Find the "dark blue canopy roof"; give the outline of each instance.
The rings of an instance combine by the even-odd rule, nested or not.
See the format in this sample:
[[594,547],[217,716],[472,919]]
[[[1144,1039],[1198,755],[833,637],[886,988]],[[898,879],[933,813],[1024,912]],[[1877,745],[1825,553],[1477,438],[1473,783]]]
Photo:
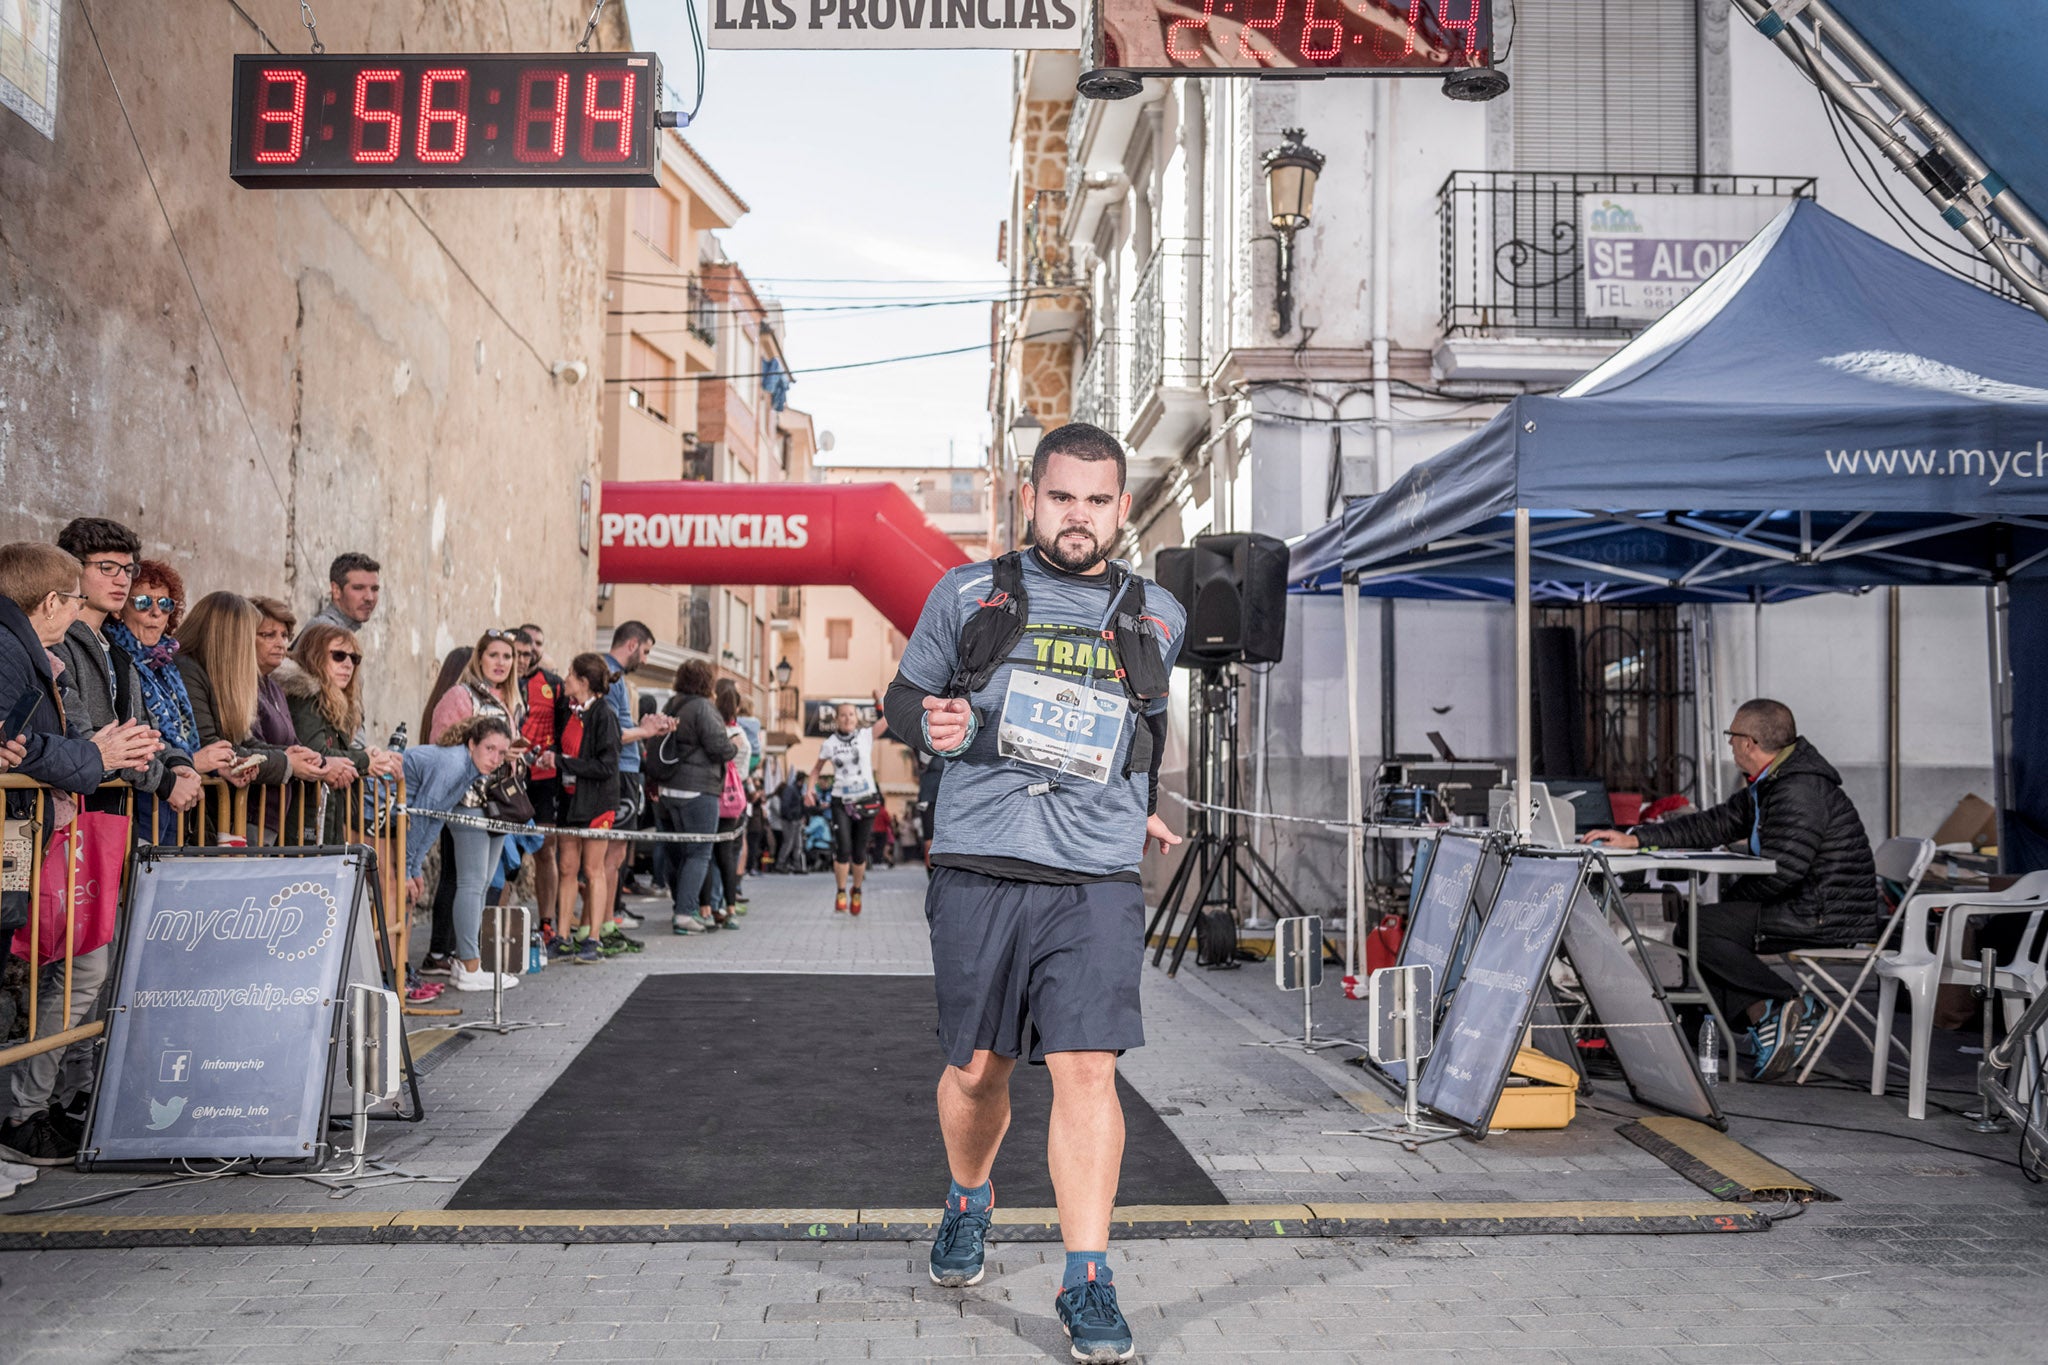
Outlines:
[[1543,595],[1651,600],[1740,600],[1890,584],[1986,583],[2048,562],[2048,321],[1879,241],[1805,200],[1795,202],[1696,292],[1563,395],[1517,397],[1483,429],[1401,476],[1384,495],[1359,502],[1295,547],[1290,573],[1300,591],[1330,587],[1341,568],[1369,591],[1434,596],[1499,596],[1512,577],[1511,514],[1518,506],[1536,513],[1534,571]]

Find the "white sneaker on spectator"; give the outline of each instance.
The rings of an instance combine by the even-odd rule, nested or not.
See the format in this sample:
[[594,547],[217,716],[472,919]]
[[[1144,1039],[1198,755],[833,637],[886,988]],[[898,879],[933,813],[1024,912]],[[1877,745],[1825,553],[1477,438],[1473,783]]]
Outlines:
[[0,1201],[11,1197],[18,1191],[20,1182],[9,1180],[0,1180]]
[[32,1183],[39,1173],[38,1167],[6,1161],[0,1161],[0,1183],[10,1183],[21,1185]]
[[458,991],[469,992],[481,992],[493,990],[494,977],[501,977],[504,988],[511,989],[519,984],[518,977],[508,974],[498,974],[486,969],[470,970],[458,960],[452,962],[451,979],[453,988]]

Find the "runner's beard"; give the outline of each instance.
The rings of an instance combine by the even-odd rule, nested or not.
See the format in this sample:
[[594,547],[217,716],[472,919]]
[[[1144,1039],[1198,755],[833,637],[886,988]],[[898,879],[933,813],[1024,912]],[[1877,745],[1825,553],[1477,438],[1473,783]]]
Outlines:
[[[1086,574],[1108,557],[1092,533],[1082,528],[1063,528],[1049,537],[1034,525],[1032,529],[1033,542],[1042,555],[1058,568],[1069,573]],[[1068,552],[1062,548],[1062,538],[1071,533],[1086,537],[1087,550],[1077,555]]]

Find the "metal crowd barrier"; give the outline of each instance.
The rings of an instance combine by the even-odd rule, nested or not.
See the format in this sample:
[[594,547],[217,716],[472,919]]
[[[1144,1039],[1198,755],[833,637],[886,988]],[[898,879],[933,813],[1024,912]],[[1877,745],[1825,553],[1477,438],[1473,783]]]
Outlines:
[[[102,786],[101,793],[120,793],[120,811],[129,821],[128,853],[140,841],[173,848],[202,846],[299,847],[332,843],[365,844],[374,851],[377,885],[385,911],[384,948],[403,993],[409,948],[409,921],[405,899],[404,855],[407,820],[403,779],[362,779],[342,789],[304,778],[238,788],[218,777],[205,777],[198,805],[181,814],[159,809],[161,801],[115,781]],[[26,1041],[10,1046],[0,1037],[0,1067],[100,1035],[105,1025],[101,1019],[39,1036],[40,995],[46,967],[62,960],[62,1017],[71,1018],[77,906],[80,798],[15,773],[0,774],[0,801],[12,792],[39,792],[32,816],[5,820],[5,890],[28,895]],[[59,828],[70,830],[65,846],[73,851],[62,870],[65,937],[63,953],[38,966],[43,951],[40,907],[51,842]],[[49,826],[54,796],[70,797],[74,817],[63,826]],[[129,860],[124,856],[121,873],[125,880]]]

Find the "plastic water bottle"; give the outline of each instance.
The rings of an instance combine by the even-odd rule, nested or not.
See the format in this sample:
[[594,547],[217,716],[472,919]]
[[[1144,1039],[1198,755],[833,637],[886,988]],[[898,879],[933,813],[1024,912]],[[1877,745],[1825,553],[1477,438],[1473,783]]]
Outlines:
[[546,965],[547,955],[543,945],[543,936],[537,932],[530,937],[527,973],[532,974],[541,972]]
[[407,723],[401,721],[391,735],[386,747],[393,752],[403,752],[407,746]]
[[1698,1066],[1703,1084],[1712,1087],[1718,1085],[1719,1059],[1719,1042],[1716,1022],[1710,1015],[1703,1023],[1699,1036],[1698,1053]]

